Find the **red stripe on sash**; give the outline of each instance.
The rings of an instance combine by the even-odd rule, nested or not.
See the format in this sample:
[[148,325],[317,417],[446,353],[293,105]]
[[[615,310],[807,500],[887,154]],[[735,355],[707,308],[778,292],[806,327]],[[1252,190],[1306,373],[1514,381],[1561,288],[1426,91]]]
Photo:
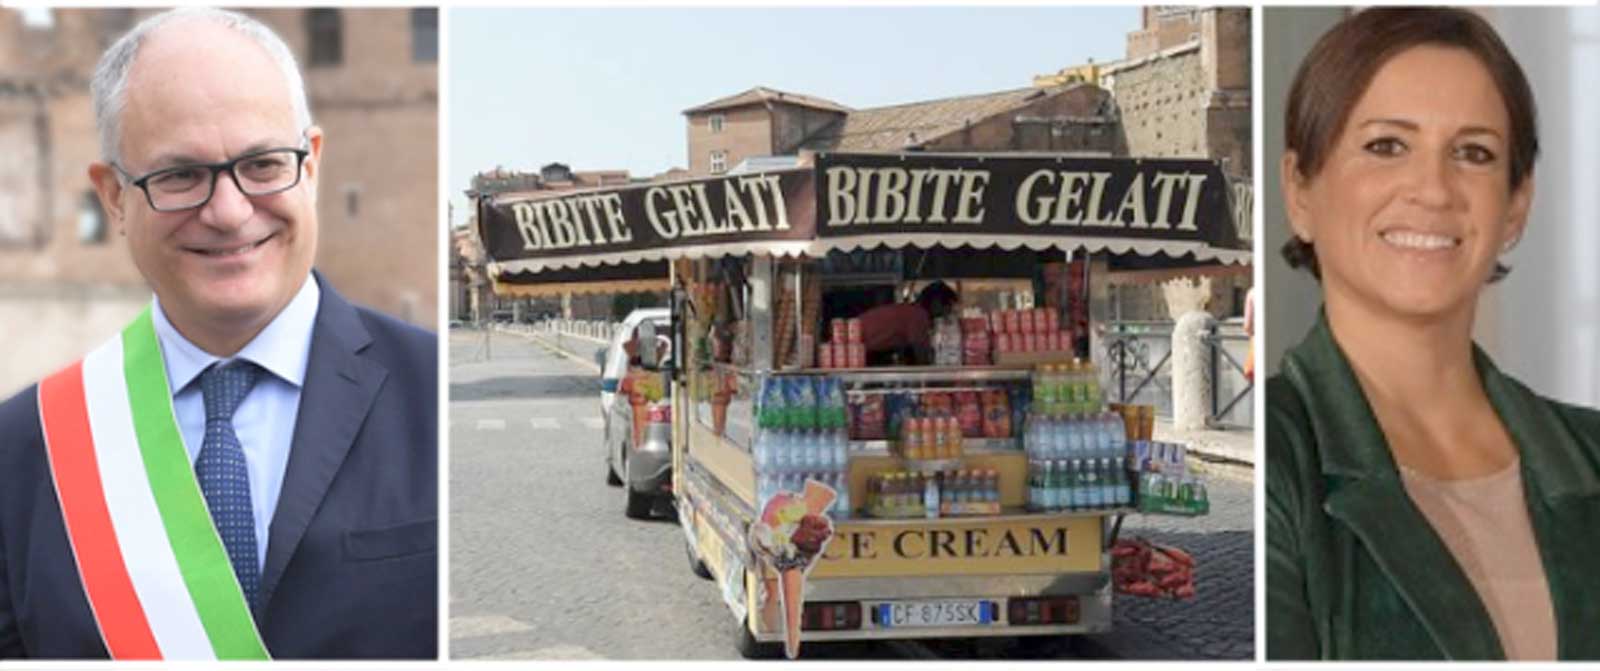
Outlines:
[[104,496],[88,418],[81,362],[40,381],[39,396],[43,431],[60,502],[82,582],[108,651],[113,659],[161,660],[161,653],[127,571]]

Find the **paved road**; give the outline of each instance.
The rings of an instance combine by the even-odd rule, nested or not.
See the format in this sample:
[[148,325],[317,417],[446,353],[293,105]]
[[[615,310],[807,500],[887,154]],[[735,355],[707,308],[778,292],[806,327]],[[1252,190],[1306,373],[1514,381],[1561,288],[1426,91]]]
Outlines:
[[[605,486],[595,369],[558,355],[519,336],[496,333],[486,345],[481,331],[451,332],[451,655],[457,659],[736,659],[737,626],[710,583],[695,578],[686,567],[681,529],[670,519],[646,522],[625,519],[620,489]],[[846,659],[1043,657],[1254,658],[1250,484],[1218,478],[1212,483],[1213,515],[1201,520],[1164,520],[1153,527],[1131,518],[1125,530],[1192,550],[1201,564],[1196,600],[1178,605],[1119,598],[1116,633],[1024,650],[1008,640],[923,645],[894,643],[807,644],[806,657]]]

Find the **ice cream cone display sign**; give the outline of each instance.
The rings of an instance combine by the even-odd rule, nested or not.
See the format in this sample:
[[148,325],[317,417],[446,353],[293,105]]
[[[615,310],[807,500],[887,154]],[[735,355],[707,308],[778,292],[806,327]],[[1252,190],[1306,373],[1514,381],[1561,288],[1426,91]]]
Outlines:
[[[802,493],[780,491],[769,499],[763,507],[760,518],[751,528],[751,544],[760,560],[778,574],[776,580],[767,580],[766,600],[762,607],[763,616],[769,623],[777,616],[784,628],[785,654],[792,660],[799,654],[806,577],[826,548],[834,533],[833,522],[825,512],[831,506],[838,494],[833,488],[813,480],[807,480]],[[781,613],[774,613],[775,606],[781,607]]]

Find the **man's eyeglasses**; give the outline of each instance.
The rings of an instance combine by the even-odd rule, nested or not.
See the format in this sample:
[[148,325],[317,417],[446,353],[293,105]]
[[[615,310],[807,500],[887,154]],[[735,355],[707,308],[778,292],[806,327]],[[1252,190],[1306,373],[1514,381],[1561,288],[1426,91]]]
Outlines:
[[265,196],[283,192],[297,185],[301,178],[301,167],[309,150],[296,148],[275,148],[250,153],[222,163],[181,165],[163,169],[135,178],[114,163],[113,167],[134,185],[144,192],[151,207],[158,212],[173,212],[204,206],[213,196],[218,173],[229,173],[239,191],[248,196]]

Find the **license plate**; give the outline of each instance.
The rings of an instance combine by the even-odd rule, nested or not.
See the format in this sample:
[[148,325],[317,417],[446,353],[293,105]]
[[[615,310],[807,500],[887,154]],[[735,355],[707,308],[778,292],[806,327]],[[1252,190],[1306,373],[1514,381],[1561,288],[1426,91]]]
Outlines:
[[986,625],[993,622],[993,608],[990,601],[968,600],[940,600],[936,601],[906,601],[883,603],[877,605],[879,626],[888,628],[911,627],[930,627],[972,625]]

